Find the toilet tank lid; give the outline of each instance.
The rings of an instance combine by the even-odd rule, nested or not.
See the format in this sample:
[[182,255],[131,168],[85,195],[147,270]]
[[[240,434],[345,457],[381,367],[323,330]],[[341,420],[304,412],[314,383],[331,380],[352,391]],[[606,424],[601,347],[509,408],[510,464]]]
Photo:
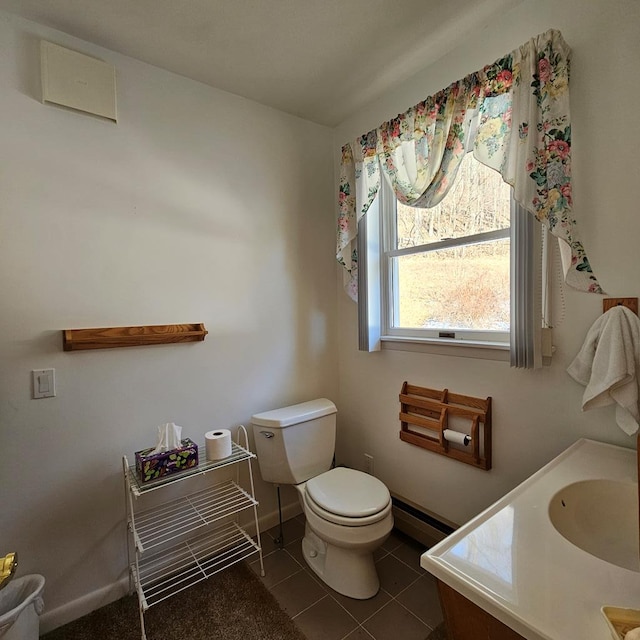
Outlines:
[[328,399],[322,398],[253,415],[251,419],[252,424],[262,426],[277,428],[281,428],[329,415],[337,412],[336,406]]

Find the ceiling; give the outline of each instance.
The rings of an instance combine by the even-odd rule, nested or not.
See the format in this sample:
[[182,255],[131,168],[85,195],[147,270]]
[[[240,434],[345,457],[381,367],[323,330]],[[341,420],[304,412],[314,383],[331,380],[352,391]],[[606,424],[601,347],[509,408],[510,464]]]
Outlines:
[[0,8],[87,41],[215,87],[323,125],[336,126],[390,88],[436,60],[453,47],[473,28],[483,27],[494,15],[523,0],[0,0]]

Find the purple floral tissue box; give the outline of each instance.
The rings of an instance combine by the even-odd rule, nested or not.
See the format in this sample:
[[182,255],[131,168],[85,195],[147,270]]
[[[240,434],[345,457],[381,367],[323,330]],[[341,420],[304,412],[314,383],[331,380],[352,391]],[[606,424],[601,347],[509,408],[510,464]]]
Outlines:
[[153,454],[154,447],[135,452],[136,470],[142,483],[148,482],[174,473],[186,470],[195,466],[198,464],[198,447],[190,438],[181,439],[181,447],[164,452]]

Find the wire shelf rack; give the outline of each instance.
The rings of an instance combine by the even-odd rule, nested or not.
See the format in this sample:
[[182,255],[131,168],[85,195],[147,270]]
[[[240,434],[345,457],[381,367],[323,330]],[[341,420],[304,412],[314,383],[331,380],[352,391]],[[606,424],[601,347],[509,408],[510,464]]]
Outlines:
[[141,604],[144,610],[204,580],[238,562],[247,558],[260,551],[258,544],[250,537],[234,521],[213,529],[198,537],[156,554],[146,554],[137,564],[131,565]]
[[[150,607],[236,563],[258,554],[261,576],[265,576],[260,539],[257,507],[251,462],[256,456],[248,450],[248,437],[245,427],[240,425],[237,433],[244,436],[244,447],[232,441],[232,454],[222,460],[212,461],[206,460],[206,447],[199,445],[199,464],[193,468],[145,483],[141,482],[134,466],[123,455],[123,471],[126,495],[130,575],[131,579],[130,589],[138,593],[142,640],[147,640],[143,613]],[[149,492],[225,467],[236,464],[236,481],[227,479],[194,492],[181,491],[181,496],[146,509],[136,508],[137,498]],[[252,507],[255,537],[251,537],[237,522],[237,514]],[[250,489],[244,490],[239,483],[239,467],[241,462],[246,462]]]
[[206,449],[204,445],[198,445],[198,452],[199,464],[193,467],[176,473],[143,483],[140,480],[134,464],[129,464],[128,459],[126,465],[131,491],[137,497],[143,494],[176,482],[217,469],[255,458],[255,454],[251,452],[234,442],[232,442],[232,452],[230,456],[221,460],[211,461],[206,459]]
[[226,517],[258,504],[256,500],[231,480],[147,510],[138,512],[135,517],[135,526],[137,534],[137,542],[140,552],[145,552],[155,547],[172,541],[187,533],[214,523]]

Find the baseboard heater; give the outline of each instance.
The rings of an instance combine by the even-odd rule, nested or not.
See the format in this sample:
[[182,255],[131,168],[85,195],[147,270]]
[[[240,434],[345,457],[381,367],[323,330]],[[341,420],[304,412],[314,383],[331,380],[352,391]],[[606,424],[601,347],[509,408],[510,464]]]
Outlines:
[[428,547],[432,546],[443,539],[456,530],[457,526],[427,512],[399,496],[392,495],[392,502],[395,526],[399,530]]

